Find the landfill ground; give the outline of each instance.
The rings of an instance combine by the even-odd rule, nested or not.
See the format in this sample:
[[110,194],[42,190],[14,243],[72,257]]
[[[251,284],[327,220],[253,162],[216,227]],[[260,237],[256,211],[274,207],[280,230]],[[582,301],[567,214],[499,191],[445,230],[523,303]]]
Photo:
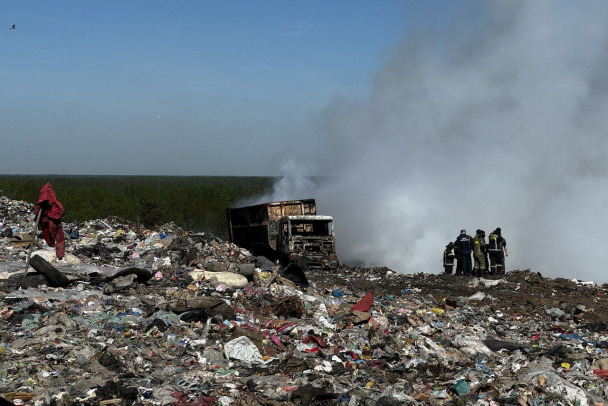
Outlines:
[[67,256],[59,262],[46,244],[37,240],[28,275],[24,270],[33,225],[32,204],[0,196],[0,405],[374,405],[605,405],[608,394],[608,286],[574,280],[546,278],[531,271],[510,271],[505,275],[480,278],[422,273],[403,275],[386,268],[347,267],[306,273],[308,284],[274,267],[271,262],[210,234],[189,232],[169,223],[152,230],[137,229],[135,224],[115,217],[65,225]]
[[[594,309],[584,313],[585,320],[608,323],[608,299],[605,295],[608,285],[600,286],[590,286],[563,278],[546,278],[535,272],[514,270],[500,276],[487,275],[482,278],[488,283],[492,280],[502,282],[494,286],[486,286],[477,282],[475,277],[440,274],[428,274],[422,273],[405,275],[393,273],[389,268],[343,268],[344,275],[337,275],[332,272],[314,272],[309,278],[317,283],[317,287],[334,285],[343,286],[359,293],[372,292],[375,296],[398,295],[405,289],[415,288],[439,301],[471,296],[478,292],[492,296],[491,309],[509,312],[522,312],[531,313],[543,311],[545,307],[554,308],[567,308]],[[370,273],[376,279],[369,278]],[[386,277],[387,271],[390,276]]]

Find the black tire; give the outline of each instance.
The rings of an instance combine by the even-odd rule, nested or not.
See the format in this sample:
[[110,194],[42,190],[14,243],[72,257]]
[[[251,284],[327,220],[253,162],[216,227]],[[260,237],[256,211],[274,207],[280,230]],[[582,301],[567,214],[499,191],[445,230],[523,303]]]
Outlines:
[[153,276],[152,272],[148,270],[140,268],[132,267],[124,269],[109,277],[105,278],[104,282],[109,282],[119,277],[128,276],[126,275],[135,274],[137,277],[137,283],[145,283],[149,281]]
[[11,291],[16,290],[20,288],[27,289],[25,288],[36,287],[48,284],[47,279],[41,274],[36,272],[28,274],[27,276],[21,273],[16,275],[12,275],[0,286],[0,290],[5,291]]
[[48,282],[50,287],[66,287],[70,284],[70,280],[47,261],[41,257],[35,254],[30,260],[30,264],[35,270],[44,275]]

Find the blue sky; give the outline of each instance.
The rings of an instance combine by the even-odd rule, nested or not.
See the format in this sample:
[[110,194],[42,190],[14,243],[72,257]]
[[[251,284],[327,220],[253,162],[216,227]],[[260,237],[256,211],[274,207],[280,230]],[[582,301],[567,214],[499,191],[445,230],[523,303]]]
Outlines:
[[460,8],[457,2],[283,1],[147,1],[21,1],[4,4],[0,21],[0,52],[3,56],[0,71],[0,135],[4,146],[0,152],[0,173],[223,175],[277,175],[283,157],[308,152],[323,145],[316,117],[336,96],[354,100],[367,98],[376,71],[392,47],[412,29],[443,29]]
[[[296,176],[283,198],[315,197],[322,211],[335,216],[341,260],[366,258],[368,262],[410,272],[438,270],[437,247],[442,247],[462,229],[502,227],[510,246],[509,268],[531,269],[550,275],[606,280],[600,249],[589,246],[588,241],[601,241],[608,219],[601,214],[607,203],[608,170],[605,165],[608,98],[604,79],[608,63],[608,3],[600,0],[577,3],[559,0],[282,1],[21,1],[3,2],[0,19],[0,173],[207,175],[283,175],[281,168],[290,158],[328,177],[327,185],[315,190],[299,190]],[[487,197],[474,207],[460,204],[473,196]],[[581,240],[572,229],[584,229],[591,237]]]

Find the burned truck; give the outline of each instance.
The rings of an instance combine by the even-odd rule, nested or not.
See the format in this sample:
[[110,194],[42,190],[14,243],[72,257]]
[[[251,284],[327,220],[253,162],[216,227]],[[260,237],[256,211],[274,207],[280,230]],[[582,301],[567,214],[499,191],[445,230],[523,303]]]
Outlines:
[[271,202],[243,207],[227,209],[227,220],[230,241],[240,246],[251,250],[254,255],[262,255],[272,260],[279,260],[284,267],[293,264],[305,269],[320,268],[331,268],[338,265],[336,254],[333,218],[316,214],[316,205],[314,199]]

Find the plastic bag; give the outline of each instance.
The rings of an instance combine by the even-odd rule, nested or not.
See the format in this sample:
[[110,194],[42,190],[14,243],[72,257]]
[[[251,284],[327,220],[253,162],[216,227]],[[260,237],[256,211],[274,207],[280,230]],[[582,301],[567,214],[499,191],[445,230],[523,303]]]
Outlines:
[[224,354],[227,359],[236,359],[249,364],[265,364],[271,361],[264,361],[260,352],[254,343],[247,336],[240,336],[228,342],[224,345]]

